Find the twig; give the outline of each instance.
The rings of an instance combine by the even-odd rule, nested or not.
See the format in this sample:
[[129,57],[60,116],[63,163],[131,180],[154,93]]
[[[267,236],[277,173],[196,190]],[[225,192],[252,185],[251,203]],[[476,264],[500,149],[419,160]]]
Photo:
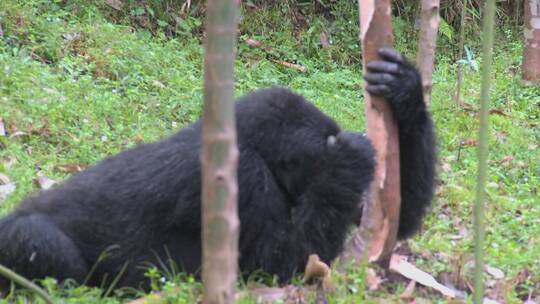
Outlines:
[[36,294],[38,296],[42,298],[46,303],[50,304],[54,304],[53,300],[50,297],[45,291],[27,279],[11,270],[0,264],[0,275],[14,282]]
[[279,60],[273,60],[273,62],[289,68],[294,69],[300,72],[304,73],[308,70],[307,69],[306,67],[301,65],[288,62]]

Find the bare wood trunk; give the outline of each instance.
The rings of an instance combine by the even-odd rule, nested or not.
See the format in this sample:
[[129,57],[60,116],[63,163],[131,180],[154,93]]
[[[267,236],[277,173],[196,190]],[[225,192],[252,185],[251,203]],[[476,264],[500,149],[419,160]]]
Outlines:
[[525,19],[524,33],[525,41],[523,57],[523,76],[524,80],[533,84],[540,84],[540,0],[524,0],[524,11]]
[[[377,156],[377,166],[374,180],[371,186],[371,196],[364,200],[364,209],[361,224],[356,235],[347,246],[347,250],[342,257],[343,263],[354,259],[358,262],[362,261],[367,254],[368,261],[387,261],[396,243],[400,209],[400,179],[398,130],[390,107],[382,98],[372,96],[365,91],[365,109],[367,120],[367,134],[375,148]],[[364,73],[368,62],[378,58],[377,50],[384,46],[391,46],[393,42],[390,0],[359,0],[360,24]]]
[[485,303],[484,292],[484,261],[485,227],[484,220],[485,216],[486,186],[488,175],[489,143],[489,107],[492,70],[495,19],[496,13],[496,0],[486,0],[483,18],[482,41],[483,48],[482,53],[482,79],[479,116],[480,122],[478,144],[478,165],[476,191],[476,199],[473,210],[474,244],[474,288],[473,303],[478,304]]
[[429,105],[431,100],[432,84],[432,75],[434,66],[436,46],[440,18],[439,13],[439,0],[422,0],[421,7],[421,24],[417,56],[417,65],[421,73],[424,99],[426,105]]
[[234,79],[233,75],[236,44],[237,14],[237,0],[210,0],[207,6],[207,18],[206,31],[207,35],[204,74],[205,78],[204,89],[204,108],[202,134],[202,153],[201,157],[202,169],[202,255],[203,259],[202,274],[204,285],[203,304],[217,304],[234,303],[234,294],[236,282],[238,253],[239,223],[237,212],[237,199],[238,195],[237,174],[238,155],[234,106]]

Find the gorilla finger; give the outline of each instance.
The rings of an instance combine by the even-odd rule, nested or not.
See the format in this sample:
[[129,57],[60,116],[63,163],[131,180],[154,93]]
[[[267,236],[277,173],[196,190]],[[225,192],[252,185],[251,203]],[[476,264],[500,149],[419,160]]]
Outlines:
[[397,63],[401,63],[405,61],[404,57],[398,52],[395,49],[387,47],[385,47],[379,49],[378,53],[380,57],[388,61],[389,61]]
[[367,84],[366,89],[370,94],[377,96],[382,96],[386,95],[390,93],[390,88],[386,85],[382,84],[376,85]]
[[396,79],[393,75],[386,73],[368,73],[364,75],[364,79],[370,84],[386,84],[391,82],[395,80]]
[[376,60],[378,61],[373,61],[368,63],[367,66],[367,70],[371,72],[377,72],[394,74],[398,74],[400,70],[400,66],[398,64],[390,62]]

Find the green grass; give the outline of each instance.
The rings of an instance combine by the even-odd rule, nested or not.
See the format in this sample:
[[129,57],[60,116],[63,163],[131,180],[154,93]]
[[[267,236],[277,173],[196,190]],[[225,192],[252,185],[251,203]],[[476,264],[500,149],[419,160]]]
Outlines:
[[[135,29],[127,22],[114,22],[104,17],[103,10],[81,2],[65,7],[55,1],[39,0],[28,1],[7,0],[0,2],[0,23],[5,34],[0,39],[0,116],[14,138],[0,137],[0,171],[16,183],[16,191],[0,202],[0,214],[11,212],[23,198],[37,189],[35,182],[38,168],[47,176],[59,181],[70,175],[61,169],[68,164],[88,165],[138,143],[157,140],[197,119],[201,115],[203,50],[197,30],[201,20],[192,17],[187,29],[172,38],[157,30],[153,35],[142,28]],[[496,50],[491,107],[505,113],[491,115],[490,162],[486,210],[486,264],[504,270],[507,289],[504,295],[509,304],[522,299],[532,290],[540,290],[540,194],[539,117],[540,88],[524,87],[520,81],[521,36],[510,29],[499,30]],[[356,40],[356,17],[350,6],[339,4],[335,11],[335,22],[316,15],[307,26],[299,27],[288,18],[290,10],[286,5],[271,9],[243,11],[236,74],[236,92],[239,96],[253,89],[275,85],[289,86],[305,96],[347,129],[362,130],[364,125],[362,84]],[[422,232],[409,243],[414,253],[413,262],[423,269],[437,276],[446,273],[455,273],[459,267],[467,270],[472,257],[472,212],[477,164],[476,147],[460,143],[477,137],[478,120],[475,109],[479,98],[480,74],[472,71],[465,72],[464,99],[474,107],[472,111],[459,108],[452,99],[455,83],[455,62],[449,45],[440,45],[435,73],[432,110],[436,121],[440,159],[439,174],[440,183],[434,205]],[[364,297],[370,299],[396,299],[406,285],[397,283],[366,295],[359,287],[363,280],[360,273],[351,272],[337,279],[336,289],[330,296],[330,303],[350,303]],[[102,297],[104,290],[79,287],[62,288],[48,279],[44,284],[54,297],[65,299],[66,303],[121,303],[127,294],[125,290]],[[193,303],[202,287],[191,278],[180,276],[164,284],[155,270],[149,272],[156,290],[166,290],[177,303]],[[410,55],[415,48],[411,33],[404,33],[397,41],[398,48]],[[275,58],[307,66],[309,72],[301,73],[274,63]],[[319,33],[324,28],[332,36],[332,45],[326,51],[319,48]],[[261,49],[250,49],[245,42],[249,37],[263,42]],[[418,289],[416,293],[435,301],[444,301],[435,294]],[[11,296],[7,301],[24,304],[25,292]],[[525,270],[532,274],[524,280],[519,279]],[[475,47],[479,43],[472,38],[468,42]],[[469,272],[462,277],[470,280]]]

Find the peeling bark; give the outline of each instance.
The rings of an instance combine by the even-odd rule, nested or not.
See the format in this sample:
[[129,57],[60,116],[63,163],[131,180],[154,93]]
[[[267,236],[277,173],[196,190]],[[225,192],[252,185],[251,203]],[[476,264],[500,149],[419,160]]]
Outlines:
[[[364,198],[362,221],[357,233],[347,245],[341,261],[345,264],[353,260],[357,262],[363,261],[367,254],[368,261],[381,261],[386,263],[396,243],[400,209],[400,179],[398,129],[389,105],[382,98],[372,96],[365,91],[365,109],[367,120],[367,134],[376,149],[377,166],[374,179],[371,186],[370,195]],[[377,52],[379,48],[392,45],[393,41],[390,0],[359,0],[360,26],[364,72],[368,62],[378,58]]]

